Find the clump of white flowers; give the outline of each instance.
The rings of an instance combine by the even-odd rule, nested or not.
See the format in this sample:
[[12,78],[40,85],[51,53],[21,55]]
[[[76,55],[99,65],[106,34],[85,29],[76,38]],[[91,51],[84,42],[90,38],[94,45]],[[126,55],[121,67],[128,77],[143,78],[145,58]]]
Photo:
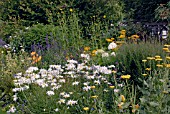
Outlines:
[[113,42],[109,44],[108,49],[111,50],[116,48],[117,46],[117,44]]

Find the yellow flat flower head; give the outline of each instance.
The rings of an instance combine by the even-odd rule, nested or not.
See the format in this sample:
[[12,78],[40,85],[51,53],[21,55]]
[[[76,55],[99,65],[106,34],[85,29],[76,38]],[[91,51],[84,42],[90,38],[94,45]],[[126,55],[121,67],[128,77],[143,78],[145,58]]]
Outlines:
[[142,62],[147,62],[147,60],[142,60]]
[[109,88],[113,89],[114,88],[116,87],[114,86],[109,86]]
[[84,107],[83,110],[88,111],[89,109],[89,107]]
[[129,75],[122,75],[121,78],[124,79],[130,79],[131,76]]
[[142,74],[143,76],[147,76],[147,74]]
[[96,95],[93,96],[91,96],[91,98],[95,98],[94,99],[99,97]]
[[164,51],[169,51],[169,48],[163,48]]

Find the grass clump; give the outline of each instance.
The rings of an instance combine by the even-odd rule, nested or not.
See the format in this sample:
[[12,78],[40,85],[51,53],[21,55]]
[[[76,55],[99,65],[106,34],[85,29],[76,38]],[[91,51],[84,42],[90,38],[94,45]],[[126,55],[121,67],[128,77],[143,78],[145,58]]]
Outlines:
[[[142,60],[146,59],[148,57],[155,57],[153,56],[158,55],[165,56],[165,53],[162,51],[163,45],[162,45],[159,43],[151,44],[153,43],[145,42],[140,42],[139,44],[129,43],[125,44],[119,48],[119,51],[117,51],[116,61],[119,63],[119,68],[118,70],[122,73],[129,74],[131,75],[133,80],[138,84],[139,84],[140,80],[139,82],[138,78],[141,77],[144,72],[142,71],[146,70],[144,68],[144,64],[141,63],[143,63]],[[153,67],[155,66],[150,66],[150,63],[147,63],[146,66],[154,68]]]

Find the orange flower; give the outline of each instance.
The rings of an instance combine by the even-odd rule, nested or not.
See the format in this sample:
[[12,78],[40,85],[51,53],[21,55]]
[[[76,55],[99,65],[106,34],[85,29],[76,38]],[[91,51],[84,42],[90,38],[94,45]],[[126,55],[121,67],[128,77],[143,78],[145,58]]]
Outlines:
[[34,55],[33,57],[32,55],[32,60],[36,60],[37,57]]
[[42,58],[42,56],[39,56],[37,60],[38,61],[40,61]]
[[35,55],[37,53],[35,52],[31,52],[31,56]]

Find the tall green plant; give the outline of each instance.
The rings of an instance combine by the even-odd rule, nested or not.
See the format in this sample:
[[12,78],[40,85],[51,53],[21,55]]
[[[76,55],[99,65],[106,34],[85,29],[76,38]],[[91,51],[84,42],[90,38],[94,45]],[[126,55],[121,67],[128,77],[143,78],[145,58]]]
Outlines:
[[[143,73],[144,68],[142,60],[146,59],[147,57],[151,57],[156,55],[160,55],[165,56],[163,52],[162,51],[163,46],[161,44],[157,43],[155,44],[147,42],[142,42],[138,44],[132,44],[130,43],[126,44],[121,47],[120,48],[117,53],[116,60],[117,61],[119,62],[119,68],[120,71],[124,71],[124,73],[129,74],[131,75],[133,80],[135,80],[136,84],[139,84],[140,81],[138,79]],[[149,64],[146,65],[149,67]]]

